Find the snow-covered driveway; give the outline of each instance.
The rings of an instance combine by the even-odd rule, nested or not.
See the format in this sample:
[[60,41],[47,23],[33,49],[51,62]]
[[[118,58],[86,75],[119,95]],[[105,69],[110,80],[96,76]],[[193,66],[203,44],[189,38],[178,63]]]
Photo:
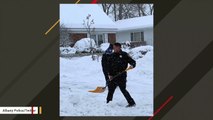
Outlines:
[[127,89],[136,102],[136,107],[130,108],[124,108],[128,104],[118,87],[115,91],[113,101],[106,105],[106,98],[108,90],[103,93],[97,94],[88,92],[88,90],[92,90],[99,86],[104,86],[105,84],[104,76],[102,72],[101,62],[93,61],[91,60],[91,56],[79,57],[72,58],[70,59],[60,58],[60,116],[151,116],[153,113],[153,52],[149,51],[144,57],[136,60],[137,64],[135,69],[129,71],[127,79]]

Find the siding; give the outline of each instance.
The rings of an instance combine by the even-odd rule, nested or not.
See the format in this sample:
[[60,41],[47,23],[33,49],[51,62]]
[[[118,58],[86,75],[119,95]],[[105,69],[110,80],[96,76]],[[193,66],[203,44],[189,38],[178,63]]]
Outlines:
[[144,38],[147,44],[149,45],[153,45],[153,29],[146,29],[144,32]]
[[146,29],[144,30],[136,30],[132,31],[134,30],[129,31],[125,31],[117,32],[116,35],[116,40],[121,43],[123,43],[127,41],[131,41],[131,32],[144,32],[144,39],[146,42],[146,44],[151,45],[153,45],[153,29]]
[[124,31],[126,32],[117,32],[116,34],[116,38],[117,42],[124,43],[122,42],[130,41],[131,40],[130,33],[129,31]]

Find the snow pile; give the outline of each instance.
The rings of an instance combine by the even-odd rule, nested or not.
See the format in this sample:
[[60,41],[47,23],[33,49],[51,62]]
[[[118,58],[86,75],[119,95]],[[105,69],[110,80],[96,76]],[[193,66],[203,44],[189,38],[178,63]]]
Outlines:
[[100,48],[101,52],[102,52],[106,51],[110,44],[108,43],[102,43],[100,46]]
[[148,51],[153,51],[153,47],[148,45],[149,46],[142,46],[134,48],[128,51],[129,55],[134,59],[138,59],[143,57]]
[[126,46],[130,46],[131,45],[131,41],[126,41],[125,44]]
[[150,15],[146,16],[138,17],[127,19],[119,20],[115,22],[116,26],[117,26],[118,30],[122,31],[127,30],[131,30],[141,28],[152,28],[153,26],[153,22],[154,24],[153,19],[153,15]]
[[130,48],[125,46],[122,46],[122,51],[129,53],[130,52]]
[[[91,47],[96,48],[96,45],[94,40],[89,38],[84,38],[80,40],[79,40],[75,43],[74,47],[77,51],[78,52],[90,52],[90,49]],[[91,45],[92,43],[92,47]]]
[[[70,59],[60,58],[60,116],[152,116],[153,114],[153,50],[149,50],[143,57],[136,60],[137,64],[136,67],[128,72],[127,83],[127,89],[136,102],[136,107],[130,108],[125,108],[127,103],[124,97],[118,87],[114,94],[113,101],[106,105],[106,98],[108,90],[100,94],[96,94],[88,92],[88,90],[92,90],[99,86],[105,86],[105,81],[104,76],[102,72],[101,62],[93,61],[91,60],[91,56],[79,57],[75,57]],[[153,49],[148,47],[145,49]],[[139,49],[142,50],[142,48]]]
[[[83,22],[89,14],[91,15],[91,19],[94,19],[95,24],[91,27],[100,28],[108,28],[116,30],[117,29],[115,24],[106,14],[99,5],[95,4],[60,4],[60,25],[64,24],[66,27],[71,28],[85,28],[83,24],[82,24]],[[77,11],[77,16],[76,14]]]
[[60,47],[60,54],[65,54],[63,55],[70,54],[75,54],[76,53],[76,49],[71,47]]
[[[128,46],[130,46],[130,42],[128,41],[126,41],[124,46],[123,44],[122,46],[122,50],[126,52],[129,52],[130,47]],[[99,46],[101,47],[99,48],[101,52],[107,51],[105,50],[109,47],[110,43],[103,43]]]

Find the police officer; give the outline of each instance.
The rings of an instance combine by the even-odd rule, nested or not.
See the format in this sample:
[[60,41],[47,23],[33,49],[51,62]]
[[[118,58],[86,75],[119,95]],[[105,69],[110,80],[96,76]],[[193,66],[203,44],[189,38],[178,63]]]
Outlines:
[[[110,83],[109,81],[108,88],[107,102],[108,104],[111,100],[112,102],[114,92],[117,86],[119,87],[122,93],[126,99],[128,103],[129,104],[125,107],[132,107],[136,105],[135,101],[133,99],[130,95],[128,91],[126,89],[126,85],[127,79],[126,81],[127,73],[128,72],[124,72],[128,66],[128,62],[131,65],[130,68],[134,68],[136,66],[136,62],[125,52],[121,50],[121,44],[119,43],[115,43],[113,46],[114,52],[112,54],[110,60],[109,58],[109,63],[108,72]],[[118,74],[122,72],[124,73],[119,75]],[[117,74],[118,76],[116,76]],[[115,76],[117,77],[114,77]]]

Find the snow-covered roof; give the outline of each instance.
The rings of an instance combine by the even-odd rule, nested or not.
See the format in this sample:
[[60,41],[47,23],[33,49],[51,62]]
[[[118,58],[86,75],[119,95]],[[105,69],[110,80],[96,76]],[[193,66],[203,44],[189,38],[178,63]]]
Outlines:
[[116,21],[115,23],[118,29],[118,31],[129,30],[138,29],[153,28],[153,15],[148,15],[150,16],[137,17],[128,19],[120,20]]
[[91,15],[91,19],[94,19],[94,23],[92,27],[99,28],[115,28],[116,30],[116,26],[115,24],[103,11],[97,4],[60,4],[60,24],[66,25],[65,26],[65,27],[70,28],[84,28],[83,23],[83,19],[84,21],[89,14]]

